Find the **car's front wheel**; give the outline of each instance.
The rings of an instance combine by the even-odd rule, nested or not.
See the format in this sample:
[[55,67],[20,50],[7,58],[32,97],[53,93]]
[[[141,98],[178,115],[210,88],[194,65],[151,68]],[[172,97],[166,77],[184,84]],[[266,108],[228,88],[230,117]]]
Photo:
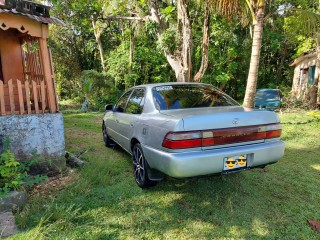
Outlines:
[[148,188],[156,185],[158,183],[155,181],[153,181],[149,179],[147,168],[147,163],[144,156],[141,146],[138,142],[137,144],[134,145],[133,150],[133,172],[135,180],[139,187],[144,188]]

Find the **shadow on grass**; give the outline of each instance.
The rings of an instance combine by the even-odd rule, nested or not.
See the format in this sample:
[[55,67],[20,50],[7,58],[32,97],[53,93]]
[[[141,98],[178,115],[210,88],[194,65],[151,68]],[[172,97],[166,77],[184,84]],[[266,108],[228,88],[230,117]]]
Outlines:
[[[306,222],[307,219],[320,219],[320,211],[318,207],[319,191],[316,190],[320,183],[320,171],[313,167],[319,153],[319,148],[296,149],[288,148],[283,159],[275,165],[268,166],[266,170],[257,169],[237,174],[225,176],[211,176],[178,180],[168,178],[153,189],[138,191],[118,204],[131,207],[126,210],[135,209],[143,213],[142,224],[137,228],[156,233],[162,236],[185,228],[184,236],[199,238],[230,238],[234,237],[247,239],[274,238],[281,237],[281,239],[303,238],[316,239],[316,233],[312,232]],[[152,209],[149,214],[144,211],[144,207]],[[157,199],[166,198],[170,199],[163,202]],[[130,160],[127,167],[131,167]]]
[[24,220],[26,229],[35,228],[42,218],[46,220],[41,231],[50,238],[126,239],[124,238],[143,239],[167,238],[172,239],[212,239],[216,238],[269,239],[317,239],[317,233],[311,231],[306,222],[307,219],[320,219],[319,199],[320,171],[314,167],[320,154],[317,146],[300,149],[290,147],[286,149],[284,158],[274,165],[268,166],[266,170],[256,169],[236,174],[225,176],[210,176],[178,180],[169,177],[152,189],[142,190],[135,184],[132,174],[132,165],[130,156],[118,147],[114,149],[104,149],[100,134],[94,137],[90,136],[84,137],[85,142],[96,143],[94,152],[89,152],[87,157],[88,163],[85,168],[81,170],[81,178],[76,182],[52,198],[44,199],[35,197],[24,212],[20,215]]

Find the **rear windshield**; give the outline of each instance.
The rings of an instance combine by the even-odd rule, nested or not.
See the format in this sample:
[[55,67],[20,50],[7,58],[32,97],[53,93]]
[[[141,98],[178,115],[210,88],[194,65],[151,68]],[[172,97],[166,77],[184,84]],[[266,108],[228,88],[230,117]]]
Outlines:
[[258,90],[255,97],[261,99],[278,99],[278,100],[280,99],[279,92],[280,91],[274,90]]
[[194,108],[210,107],[229,106],[238,106],[239,104],[234,100],[230,97],[221,91],[209,85],[167,85],[165,86],[160,86],[152,88],[154,102],[157,109],[160,110],[168,110],[177,109]]

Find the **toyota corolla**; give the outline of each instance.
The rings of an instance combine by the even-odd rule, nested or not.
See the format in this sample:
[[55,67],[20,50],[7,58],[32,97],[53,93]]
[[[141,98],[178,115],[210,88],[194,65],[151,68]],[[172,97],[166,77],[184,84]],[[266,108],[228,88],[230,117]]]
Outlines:
[[176,178],[181,178],[220,173],[225,174],[238,172],[258,167],[262,167],[277,162],[284,154],[285,145],[280,139],[282,129],[277,113],[267,111],[248,109],[242,107],[228,95],[212,85],[195,83],[163,83],[137,86],[124,93],[114,106],[106,105],[106,113],[103,119],[102,128],[105,145],[109,147],[117,144],[133,156],[133,173],[135,180],[140,187],[145,188],[153,186],[167,175]]

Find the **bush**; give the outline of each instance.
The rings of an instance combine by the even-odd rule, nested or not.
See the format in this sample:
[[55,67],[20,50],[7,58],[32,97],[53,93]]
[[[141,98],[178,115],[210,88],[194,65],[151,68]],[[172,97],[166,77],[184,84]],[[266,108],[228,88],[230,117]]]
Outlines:
[[10,151],[9,146],[10,142],[8,138],[5,144],[4,149],[0,156],[0,193],[6,193],[12,190],[19,190],[26,186],[32,186],[40,182],[48,179],[47,176],[39,175],[32,176],[28,173],[32,165],[39,162],[39,159],[34,159],[23,162],[18,162],[15,158],[14,154]]
[[320,111],[312,111],[307,114],[310,116],[311,116],[316,120],[320,121]]

